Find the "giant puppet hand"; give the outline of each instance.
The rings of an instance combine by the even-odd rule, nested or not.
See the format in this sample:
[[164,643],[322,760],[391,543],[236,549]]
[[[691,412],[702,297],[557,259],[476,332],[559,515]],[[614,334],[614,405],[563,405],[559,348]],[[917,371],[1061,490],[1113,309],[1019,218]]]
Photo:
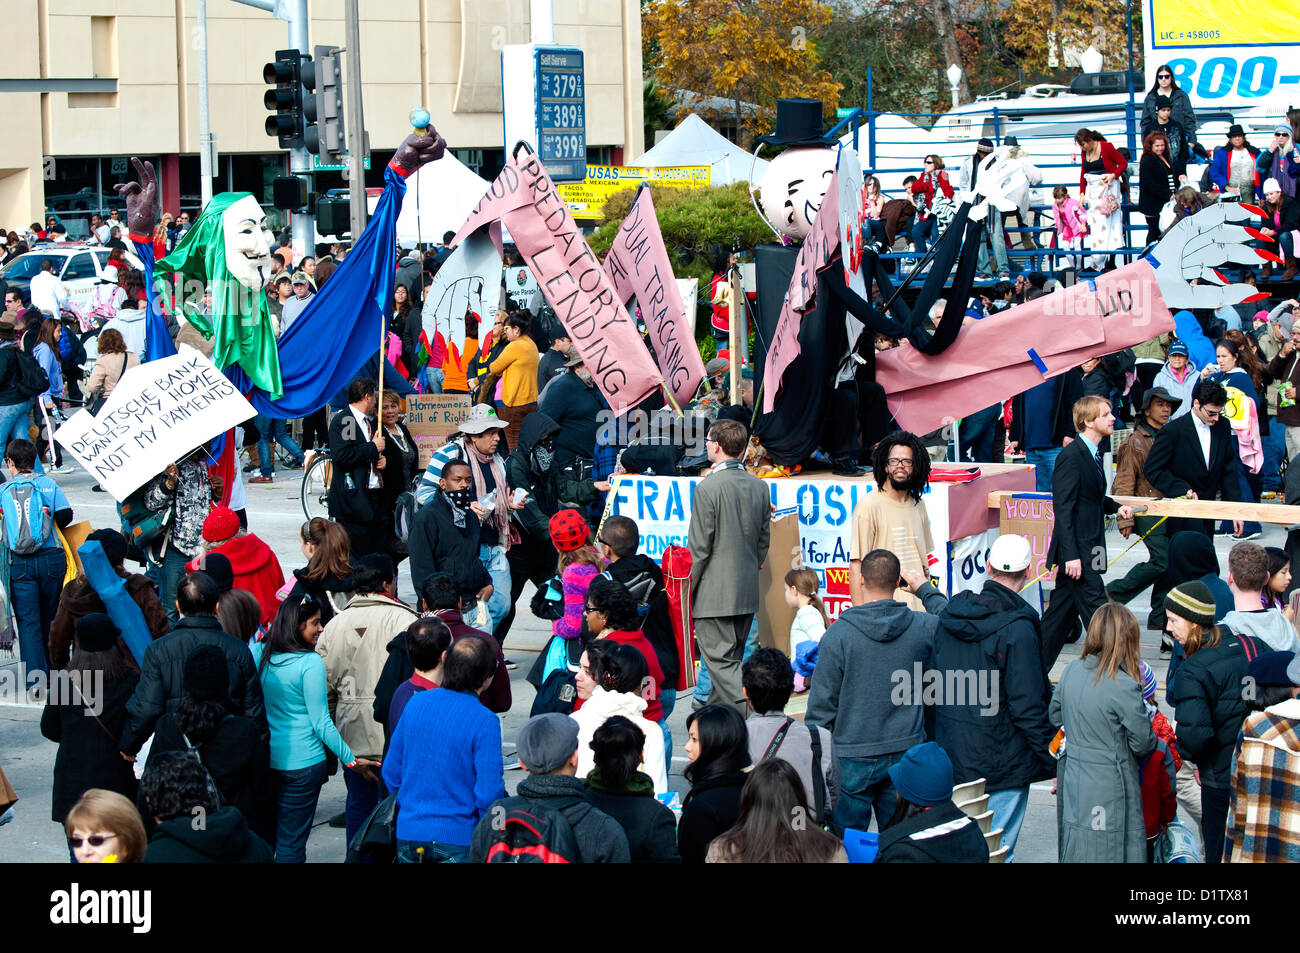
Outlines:
[[130,233],[137,236],[152,238],[157,216],[158,197],[157,178],[152,162],[143,162],[137,157],[132,157],[131,161],[141,181],[115,184],[114,188],[127,204],[127,222]]
[[393,167],[401,172],[404,176],[408,176],[424,165],[442,158],[446,148],[446,142],[436,130],[430,125],[427,135],[409,134],[396,151],[390,163]]
[[1001,157],[996,153],[992,153],[980,162],[976,190],[962,194],[971,196],[972,207],[968,217],[974,221],[984,221],[991,206],[1004,213],[1018,210],[1018,204],[1010,198],[1010,194],[1022,188],[1028,188],[1028,179],[1020,162]]
[[[1253,205],[1231,202],[1220,202],[1176,223],[1161,237],[1145,260],[1154,267],[1157,284],[1169,309],[1214,309],[1252,300],[1268,298],[1267,294],[1248,284],[1231,284],[1215,269],[1226,262],[1253,265],[1262,260],[1283,263],[1276,254],[1246,246],[1244,241],[1266,238],[1256,229],[1229,223],[1248,221],[1265,213]],[[1188,282],[1198,278],[1202,283],[1194,286]]]

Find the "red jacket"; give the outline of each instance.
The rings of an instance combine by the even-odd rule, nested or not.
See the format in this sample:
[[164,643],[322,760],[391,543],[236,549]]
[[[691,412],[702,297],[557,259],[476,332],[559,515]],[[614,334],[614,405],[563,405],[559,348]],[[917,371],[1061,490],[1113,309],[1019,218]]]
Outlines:
[[1155,837],[1163,826],[1171,822],[1177,814],[1176,785],[1176,774],[1183,761],[1176,748],[1174,731],[1163,714],[1157,712],[1152,718],[1152,728],[1158,740],[1156,749],[1141,766],[1141,797],[1147,838]]
[[[231,563],[234,577],[234,588],[250,591],[257,598],[262,608],[262,624],[268,626],[273,619],[280,603],[277,594],[285,581],[278,559],[266,543],[253,533],[228,540],[209,552],[225,555]],[[188,571],[198,571],[203,556],[190,560],[186,567]]]
[[922,197],[918,203],[918,217],[924,219],[929,217],[936,193],[936,186],[948,198],[952,199],[955,193],[945,170],[939,170],[935,172],[925,173],[908,187],[912,193]]
[[[1101,160],[1103,164],[1105,173],[1112,174],[1118,178],[1126,170],[1127,162],[1124,158],[1109,141],[1101,140]],[[1081,161],[1080,184],[1081,191],[1085,188],[1085,174],[1082,169],[1082,161]]]
[[609,641],[631,646],[639,650],[646,660],[653,689],[652,697],[648,701],[644,716],[648,720],[658,722],[663,719],[663,711],[659,693],[664,687],[664,676],[654,648],[641,631],[623,631],[615,630],[604,637]]

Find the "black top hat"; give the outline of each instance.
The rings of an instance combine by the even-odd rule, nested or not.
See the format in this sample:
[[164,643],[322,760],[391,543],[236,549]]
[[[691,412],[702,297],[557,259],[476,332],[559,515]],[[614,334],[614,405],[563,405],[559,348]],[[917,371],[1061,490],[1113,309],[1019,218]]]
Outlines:
[[1245,136],[1245,132],[1243,128],[1240,124],[1232,124],[1227,133],[1227,137],[1229,140],[1233,137],[1238,135]]
[[783,98],[777,100],[776,133],[759,137],[759,142],[776,145],[791,146],[830,146],[834,141],[822,134],[822,101],[803,98]]

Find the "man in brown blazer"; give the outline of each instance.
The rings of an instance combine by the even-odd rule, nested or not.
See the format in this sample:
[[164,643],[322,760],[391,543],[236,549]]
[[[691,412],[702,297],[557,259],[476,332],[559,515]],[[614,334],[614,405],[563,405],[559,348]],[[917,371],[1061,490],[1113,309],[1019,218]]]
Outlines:
[[710,427],[705,444],[712,466],[694,489],[688,543],[692,558],[692,609],[696,638],[713,686],[708,701],[730,704],[743,715],[748,711],[743,693],[741,668],[744,645],[759,604],[759,567],[767,557],[772,509],[769,488],[745,470],[742,459],[748,440],[747,427],[737,421],[719,420]]

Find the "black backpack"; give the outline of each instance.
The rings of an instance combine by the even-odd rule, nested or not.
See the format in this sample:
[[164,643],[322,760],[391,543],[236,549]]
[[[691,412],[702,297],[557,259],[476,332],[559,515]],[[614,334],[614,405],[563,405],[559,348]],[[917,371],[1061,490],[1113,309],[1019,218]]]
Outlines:
[[[560,811],[524,797],[507,797],[494,803],[487,817],[493,835],[484,857],[485,863],[578,863],[580,859],[576,840],[570,820]],[[574,806],[575,821],[580,821],[593,809],[590,804],[580,803]]]
[[14,365],[11,372],[10,384],[23,399],[35,398],[49,389],[49,378],[33,356],[18,347],[12,347]]

